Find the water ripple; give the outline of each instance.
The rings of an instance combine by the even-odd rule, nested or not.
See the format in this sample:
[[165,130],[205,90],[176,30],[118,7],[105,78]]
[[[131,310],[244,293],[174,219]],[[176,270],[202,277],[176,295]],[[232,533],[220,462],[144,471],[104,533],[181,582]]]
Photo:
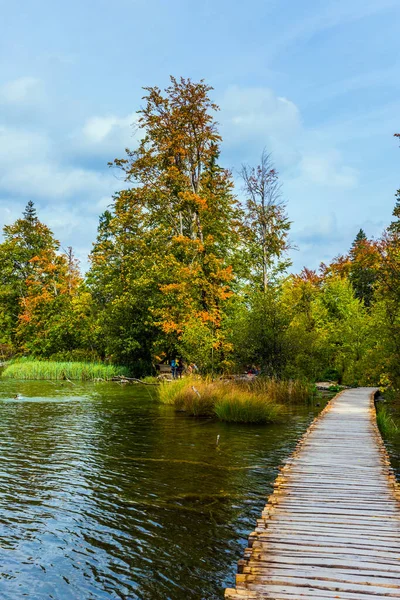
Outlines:
[[[303,410],[283,425],[268,427],[229,426],[211,421],[197,421],[175,414],[169,407],[160,407],[147,391],[105,384],[74,386],[73,393],[70,387],[61,384],[1,382],[0,393],[0,596],[2,600],[25,598],[32,600],[97,600],[117,598],[123,600],[210,600],[223,598],[223,587],[233,584],[235,563],[241,555],[246,536],[253,528],[281,464],[293,448],[297,439],[313,416],[312,410]],[[11,400],[19,392],[24,399]],[[218,434],[221,440],[218,449],[215,443]]]

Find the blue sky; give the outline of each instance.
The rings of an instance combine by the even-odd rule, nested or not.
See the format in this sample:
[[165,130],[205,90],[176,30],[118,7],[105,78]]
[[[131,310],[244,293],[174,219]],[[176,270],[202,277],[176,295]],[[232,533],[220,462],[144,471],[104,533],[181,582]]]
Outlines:
[[63,246],[72,245],[84,264],[94,238],[99,216],[121,184],[106,162],[123,155],[125,147],[135,145],[130,126],[141,103],[143,85],[167,86],[169,74],[207,80],[214,88],[213,97],[221,108],[218,118],[224,139],[222,161],[236,172],[243,162],[255,163],[264,147],[272,153],[282,181],[292,227],[292,240],[298,249],[292,253],[296,270],[305,265],[313,268],[348,248],[361,226],[369,236],[378,236],[390,220],[395,191],[400,185],[399,171],[400,149],[392,134],[400,130],[400,60],[398,44],[399,0],[249,0],[242,2],[219,0],[197,2],[178,0],[71,0],[67,3],[54,0],[22,0],[17,5],[0,0],[1,22],[0,51],[0,227],[18,217],[29,198],[36,203],[40,218],[50,225]]

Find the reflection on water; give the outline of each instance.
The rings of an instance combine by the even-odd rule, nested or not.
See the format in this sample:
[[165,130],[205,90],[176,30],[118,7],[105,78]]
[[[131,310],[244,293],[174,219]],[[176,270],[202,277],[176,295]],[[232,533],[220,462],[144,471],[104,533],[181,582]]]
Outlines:
[[[277,473],[277,468],[286,458],[318,409],[298,409],[284,425],[265,427],[227,425],[206,420],[192,420],[156,403],[153,388],[135,387],[122,388],[116,384],[73,385],[69,383],[0,382],[0,599],[14,600],[19,598],[64,600],[91,599],[207,600],[223,598],[224,587],[233,585],[236,561],[240,558],[249,532],[253,529]],[[220,434],[220,445],[216,446],[216,436]],[[18,392],[23,398],[11,399]]]

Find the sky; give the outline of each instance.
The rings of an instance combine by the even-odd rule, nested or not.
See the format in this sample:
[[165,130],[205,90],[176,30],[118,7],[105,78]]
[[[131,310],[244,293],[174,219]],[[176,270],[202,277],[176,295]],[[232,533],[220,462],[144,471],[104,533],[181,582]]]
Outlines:
[[348,249],[360,227],[371,237],[377,237],[390,222],[395,192],[400,186],[398,140],[392,135],[400,130],[400,57],[398,48],[399,0],[248,0],[244,2],[221,0],[107,0],[21,0],[17,3],[0,0],[0,228],[19,217],[29,199],[35,203],[40,219],[51,227],[62,247],[73,246],[84,267],[96,234],[99,214],[105,210],[122,183],[117,173],[106,165],[112,159],[123,156],[125,147],[135,147],[132,124],[142,103],[143,86],[167,87],[170,75],[204,79],[214,88],[212,96],[221,109],[217,116],[224,142],[221,160],[236,177],[242,163],[256,164],[264,148],[271,153],[280,175],[291,224],[293,269],[314,268]]

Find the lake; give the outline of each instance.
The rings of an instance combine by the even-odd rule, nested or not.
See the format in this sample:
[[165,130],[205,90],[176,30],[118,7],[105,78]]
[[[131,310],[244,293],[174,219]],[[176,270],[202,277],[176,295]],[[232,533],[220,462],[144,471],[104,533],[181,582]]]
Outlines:
[[[125,387],[115,383],[73,384],[66,382],[1,382],[0,387],[0,562],[1,566],[0,593],[2,600],[25,598],[32,600],[146,599],[151,600],[222,600],[224,587],[234,585],[236,565],[270,492],[279,467],[293,450],[298,439],[321,407],[311,406],[294,408],[283,424],[270,426],[229,425],[205,419],[196,420],[174,412],[173,408],[157,404],[155,388],[137,385]],[[19,392],[21,399],[12,399]]]

